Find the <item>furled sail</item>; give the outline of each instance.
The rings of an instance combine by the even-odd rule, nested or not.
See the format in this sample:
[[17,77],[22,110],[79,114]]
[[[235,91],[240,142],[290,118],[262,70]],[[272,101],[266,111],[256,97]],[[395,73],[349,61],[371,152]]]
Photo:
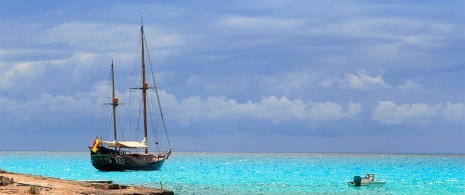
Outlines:
[[146,141],[145,138],[142,142],[132,141],[118,141],[118,142],[114,140],[115,141],[109,142],[111,141],[101,141],[101,143],[109,147],[113,147],[117,146],[119,148],[148,148],[148,146]]

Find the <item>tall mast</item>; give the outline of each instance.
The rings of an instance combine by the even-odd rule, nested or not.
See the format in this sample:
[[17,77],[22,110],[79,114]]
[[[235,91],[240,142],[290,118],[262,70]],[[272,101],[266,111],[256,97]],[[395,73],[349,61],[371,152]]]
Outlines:
[[117,141],[116,124],[116,108],[118,105],[118,99],[115,95],[115,87],[114,76],[113,59],[112,62],[111,68],[112,84],[112,101],[111,105],[113,106],[113,122],[115,146],[115,151],[117,148]]
[[[141,54],[142,54],[141,58],[142,66],[142,84],[143,84],[142,88],[143,106],[143,110],[144,128],[144,141],[147,141],[147,113],[146,96],[146,92],[148,88],[148,83],[146,82],[145,75],[145,67],[144,48],[144,36],[143,25],[141,25],[141,40],[142,50]],[[145,154],[149,153],[148,152],[148,148],[145,148]]]

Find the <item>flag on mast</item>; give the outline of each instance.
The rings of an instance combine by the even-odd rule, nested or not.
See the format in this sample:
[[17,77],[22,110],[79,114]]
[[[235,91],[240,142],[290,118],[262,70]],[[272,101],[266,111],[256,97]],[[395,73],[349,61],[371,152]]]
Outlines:
[[97,149],[97,148],[100,144],[99,139],[98,141],[98,136],[96,136],[96,138],[94,142],[91,151],[92,149],[92,152],[96,153]]

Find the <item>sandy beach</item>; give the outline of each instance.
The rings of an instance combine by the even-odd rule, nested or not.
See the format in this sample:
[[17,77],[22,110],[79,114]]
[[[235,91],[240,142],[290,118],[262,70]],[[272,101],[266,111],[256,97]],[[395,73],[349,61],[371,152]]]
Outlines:
[[115,184],[100,183],[96,183],[81,181],[74,181],[58,179],[54,178],[31,175],[7,172],[0,169],[0,181],[6,181],[5,178],[13,179],[13,183],[11,184],[0,186],[0,194],[31,194],[31,187],[35,189],[36,194],[112,194],[135,194],[154,195],[174,194],[173,192],[168,190],[134,186],[127,186]]

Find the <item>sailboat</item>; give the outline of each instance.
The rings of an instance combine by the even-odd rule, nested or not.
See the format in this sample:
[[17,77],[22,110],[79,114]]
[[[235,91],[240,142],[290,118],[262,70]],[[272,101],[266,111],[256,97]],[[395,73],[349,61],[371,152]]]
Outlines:
[[[142,141],[121,141],[117,139],[117,122],[116,107],[120,104],[118,99],[115,94],[115,87],[113,61],[111,67],[112,102],[108,104],[113,106],[112,115],[113,131],[114,141],[100,141],[97,136],[92,147],[89,147],[91,156],[91,163],[97,170],[104,171],[146,170],[159,170],[171,154],[172,151],[167,134],[166,137],[168,141],[169,149],[164,152],[159,151],[155,153],[149,153],[148,137],[147,98],[147,91],[150,89],[155,89],[159,109],[163,128],[166,133],[166,126],[164,121],[161,107],[157,89],[156,87],[150,87],[146,79],[146,72],[144,52],[145,39],[143,26],[142,24],[140,29],[141,35],[141,65],[142,73],[141,78],[142,81],[139,87],[133,89],[141,90],[143,123],[144,137]],[[158,148],[158,141],[154,141]],[[140,150],[137,152],[133,152],[133,150]],[[155,82],[154,77],[152,82]]]

